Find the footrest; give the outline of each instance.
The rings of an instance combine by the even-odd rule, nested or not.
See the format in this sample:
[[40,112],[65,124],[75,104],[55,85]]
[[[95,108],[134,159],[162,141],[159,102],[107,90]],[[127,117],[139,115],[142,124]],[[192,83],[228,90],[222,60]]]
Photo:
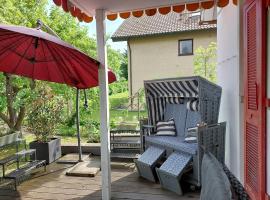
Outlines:
[[135,162],[139,175],[148,180],[154,182],[157,180],[157,176],[155,170],[155,168],[158,162],[164,157],[165,153],[165,149],[158,148],[156,147],[150,146],[139,158],[138,160],[135,160]]
[[166,161],[162,164],[160,168],[156,168],[156,170],[161,186],[164,188],[174,192],[180,195],[182,195],[182,191],[180,183],[180,180],[182,175],[185,170],[189,165],[192,159],[192,155],[187,154],[183,153],[177,153],[175,152],[170,155]]

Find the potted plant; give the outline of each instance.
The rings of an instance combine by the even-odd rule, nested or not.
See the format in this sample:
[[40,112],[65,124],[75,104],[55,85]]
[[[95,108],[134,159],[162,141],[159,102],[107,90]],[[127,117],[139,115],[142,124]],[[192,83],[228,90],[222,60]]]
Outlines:
[[61,142],[60,138],[54,137],[56,130],[58,125],[61,120],[61,115],[63,108],[63,104],[61,100],[53,95],[50,87],[44,86],[38,91],[38,96],[34,102],[31,110],[28,116],[28,124],[31,131],[36,136],[36,140],[30,143],[29,146],[32,149],[36,149],[36,156],[38,160],[46,160],[47,164],[51,163],[57,159],[61,157]]

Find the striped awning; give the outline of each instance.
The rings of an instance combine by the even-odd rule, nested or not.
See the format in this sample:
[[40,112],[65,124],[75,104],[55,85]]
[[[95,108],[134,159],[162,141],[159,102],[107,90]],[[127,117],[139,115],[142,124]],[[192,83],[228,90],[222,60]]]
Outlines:
[[163,97],[172,98],[176,97],[179,98],[197,98],[199,93],[198,84],[197,80],[178,80],[160,81],[146,82],[145,85],[146,93],[147,97],[156,98],[165,98]]
[[199,99],[198,101],[199,93],[199,82],[195,79],[166,79],[168,80],[145,81],[144,85],[146,97],[146,102],[148,110],[149,123],[155,126],[158,121],[164,120],[164,114],[167,104],[182,104],[186,103],[187,109],[198,112],[199,110]]
[[[132,16],[139,18],[145,14],[148,16],[152,16],[156,14],[158,12],[161,14],[165,15],[171,12],[173,12],[180,13],[186,10],[191,11],[195,11],[199,9],[210,9],[214,7],[215,6],[222,8],[226,6],[232,1],[234,5],[237,5],[238,1],[239,0],[212,0],[206,1],[202,0],[198,0],[191,3],[190,3],[175,5],[162,7],[148,8],[138,10],[134,10],[124,11],[116,13],[110,12],[107,13],[107,19],[112,21],[117,19],[119,17],[123,19],[126,19]],[[72,4],[72,0],[53,0],[54,2],[57,6],[61,6],[65,12],[69,12],[72,16],[77,18],[79,21],[83,21],[87,23],[89,23],[93,21],[94,17],[89,15],[84,11],[83,11],[79,8],[73,3]]]

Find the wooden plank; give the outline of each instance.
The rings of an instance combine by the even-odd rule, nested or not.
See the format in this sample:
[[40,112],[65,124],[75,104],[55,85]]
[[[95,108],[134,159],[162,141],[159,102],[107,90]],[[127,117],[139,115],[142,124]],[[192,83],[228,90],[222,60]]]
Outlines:
[[[36,177],[21,184],[18,188],[18,192],[10,190],[0,190],[0,200],[18,199],[22,200],[39,199],[43,200],[52,199],[90,199],[92,200],[101,199],[101,191],[102,187],[101,182],[101,176],[99,173],[95,178],[83,177],[69,177],[65,175],[65,173],[70,165],[54,164],[48,166],[48,170],[47,174],[41,173]],[[174,199],[187,200],[192,200],[199,199],[199,193],[188,193],[183,196],[179,196],[167,190],[163,190],[159,184],[152,183],[138,177],[137,173],[131,170],[121,170],[117,169],[112,171],[112,180],[111,189],[112,199],[149,200],[170,200]]]
[[[79,159],[79,155],[74,153],[70,154],[65,155],[59,159],[58,158],[57,163],[62,164],[72,164],[77,163]],[[82,160],[86,160],[89,156],[87,153],[87,155],[85,154],[82,155]]]

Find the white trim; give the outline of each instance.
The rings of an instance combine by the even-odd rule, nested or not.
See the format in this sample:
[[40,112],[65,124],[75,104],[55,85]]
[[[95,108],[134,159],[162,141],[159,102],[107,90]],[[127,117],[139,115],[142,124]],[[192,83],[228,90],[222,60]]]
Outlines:
[[96,12],[96,31],[97,39],[98,61],[100,62],[99,75],[100,97],[100,121],[101,143],[101,161],[102,183],[102,200],[111,200],[111,177],[110,154],[110,147],[109,124],[109,115],[108,92],[108,76],[107,57],[107,53],[105,36],[106,32],[105,15],[105,10],[99,9]]

